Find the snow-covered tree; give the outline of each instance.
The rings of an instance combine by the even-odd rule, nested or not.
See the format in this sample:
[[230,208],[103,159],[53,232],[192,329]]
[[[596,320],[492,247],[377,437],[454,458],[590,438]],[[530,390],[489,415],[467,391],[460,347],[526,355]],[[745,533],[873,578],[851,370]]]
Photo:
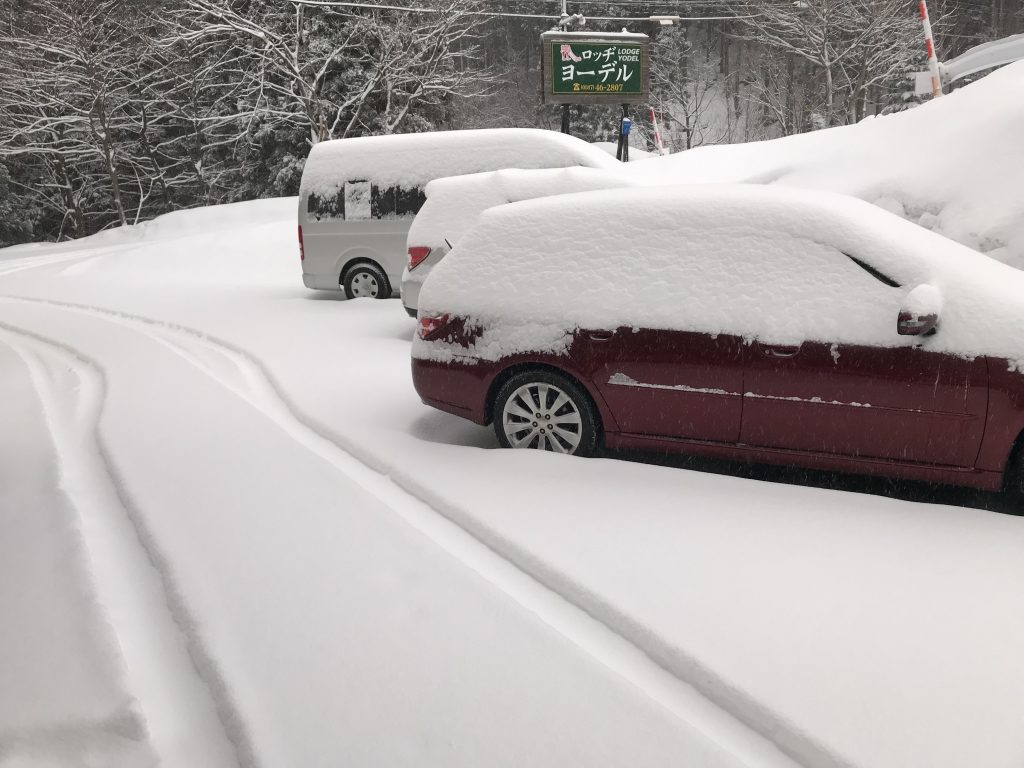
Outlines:
[[720,104],[721,84],[714,42],[704,31],[675,26],[659,31],[652,45],[651,99],[656,110],[664,116],[663,133],[670,148],[675,151],[687,149],[707,143],[719,143],[724,137],[722,122],[714,119],[714,108]]
[[470,64],[476,52],[472,34],[482,18],[469,13],[473,8],[471,0],[453,0],[426,6],[431,12],[407,13],[385,10],[366,11],[288,3],[252,2],[240,7],[225,0],[186,0],[182,8],[171,15],[176,23],[172,34],[184,43],[195,45],[199,54],[222,50],[231,43],[244,49],[246,55],[232,59],[238,69],[238,117],[265,121],[270,124],[300,126],[308,133],[309,142],[364,133],[388,133],[396,131],[419,110],[440,106],[446,98],[457,96],[472,79]]
[[112,222],[123,224],[137,218],[154,185],[152,164],[138,152],[140,96],[136,87],[139,42],[132,10],[116,0],[34,0],[30,14],[13,17],[0,36],[0,157],[32,157],[44,163],[48,180],[37,196],[52,207],[63,206],[62,227],[68,224],[79,235],[88,229],[86,218],[96,218],[94,229]]
[[[919,26],[903,0],[799,0],[793,3],[779,3],[772,0],[752,0],[743,8],[756,14],[745,21],[743,36],[777,59],[769,62],[768,70],[780,71],[777,56],[790,58],[804,67],[786,65],[787,88],[817,100],[817,124],[822,127],[857,120],[863,113],[864,102],[872,88],[909,74],[914,58],[920,51]],[[772,81],[762,70],[760,80],[752,80],[760,89],[758,97],[763,104],[773,104]],[[808,76],[798,83],[795,78],[802,70]]]

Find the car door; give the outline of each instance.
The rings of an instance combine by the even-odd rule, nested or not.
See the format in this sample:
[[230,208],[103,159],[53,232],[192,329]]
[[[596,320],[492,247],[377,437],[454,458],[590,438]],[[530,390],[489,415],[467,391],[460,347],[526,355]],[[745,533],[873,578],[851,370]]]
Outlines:
[[813,342],[785,349],[755,341],[746,351],[746,386],[741,442],[755,446],[964,467],[972,466],[980,447],[987,396],[987,370],[984,358],[970,360],[928,351],[925,345],[885,348]]
[[582,363],[610,408],[621,431],[641,435],[730,443],[739,439],[743,385],[743,341],[733,336],[649,329],[621,328],[615,331],[581,331],[575,346]]
[[[983,358],[969,360],[929,350],[930,337],[899,337],[896,332],[897,312],[880,299],[865,310],[870,314],[883,312],[891,330],[887,344],[853,344],[841,339],[784,344],[755,340],[745,348],[745,391],[740,442],[752,446],[963,467],[973,466],[979,450],[987,401],[987,364]],[[876,280],[874,286],[857,285],[857,296],[869,296],[872,287],[883,297],[893,292],[902,296],[908,290],[854,258],[851,262],[864,269],[851,272],[841,261],[852,257],[835,251],[837,290],[844,290],[843,280]],[[824,327],[843,328],[841,321],[821,323]],[[849,316],[848,323],[867,322],[865,317]]]

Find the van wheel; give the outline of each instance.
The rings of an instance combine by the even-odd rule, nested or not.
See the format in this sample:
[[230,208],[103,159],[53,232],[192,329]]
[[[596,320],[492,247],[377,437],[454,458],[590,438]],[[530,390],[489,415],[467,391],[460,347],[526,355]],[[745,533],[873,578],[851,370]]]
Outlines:
[[500,389],[495,399],[493,410],[494,429],[500,444],[507,448],[529,448],[583,456],[590,456],[597,446],[598,417],[590,398],[578,385],[567,377],[545,370],[532,370],[513,375]]
[[349,268],[344,274],[342,284],[347,298],[352,299],[365,297],[383,299],[390,298],[392,290],[386,274],[377,265],[370,263],[358,263]]

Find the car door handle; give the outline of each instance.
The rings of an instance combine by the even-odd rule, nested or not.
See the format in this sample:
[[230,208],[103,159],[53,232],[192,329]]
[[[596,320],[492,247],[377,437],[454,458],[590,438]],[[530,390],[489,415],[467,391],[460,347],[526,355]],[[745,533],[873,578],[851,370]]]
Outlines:
[[764,347],[763,351],[765,355],[776,358],[790,358],[796,356],[799,352],[801,347],[799,345],[795,346],[778,346]]
[[606,341],[611,339],[614,334],[612,331],[592,331],[588,332],[588,336],[591,340],[598,341]]

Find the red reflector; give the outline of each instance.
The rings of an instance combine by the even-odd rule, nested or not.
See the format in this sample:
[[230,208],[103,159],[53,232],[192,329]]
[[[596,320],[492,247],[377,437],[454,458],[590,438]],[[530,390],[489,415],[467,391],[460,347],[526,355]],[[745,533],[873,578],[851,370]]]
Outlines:
[[300,261],[304,261],[304,246],[302,226],[300,224],[298,227],[298,238],[300,249]]
[[421,339],[426,339],[432,334],[439,330],[449,321],[449,314],[441,314],[439,315],[420,315],[418,319],[418,334]]
[[431,249],[425,246],[413,246],[408,248],[409,262],[409,270],[413,269],[429,256]]

